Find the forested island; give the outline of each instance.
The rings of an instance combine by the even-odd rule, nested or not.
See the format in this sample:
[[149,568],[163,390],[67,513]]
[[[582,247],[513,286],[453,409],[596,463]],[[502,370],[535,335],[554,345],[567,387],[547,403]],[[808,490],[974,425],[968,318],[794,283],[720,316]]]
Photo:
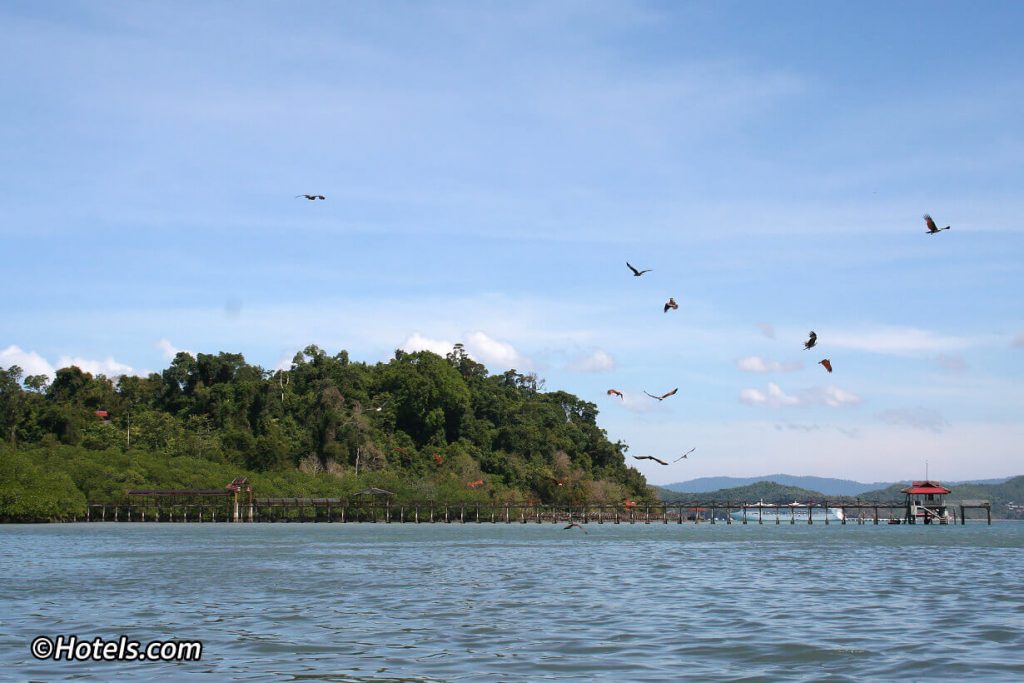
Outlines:
[[57,370],[52,382],[44,375],[25,375],[16,365],[0,371],[0,521],[65,519],[84,514],[87,501],[116,501],[135,488],[221,488],[235,477],[246,476],[261,496],[344,497],[372,485],[394,492],[397,501],[488,502],[566,504],[599,501],[643,500],[654,496],[641,473],[625,464],[626,444],[610,441],[597,423],[597,406],[563,391],[544,391],[543,380],[514,370],[492,375],[457,344],[445,358],[428,351],[398,352],[387,362],[372,364],[351,361],[346,351],[331,355],[314,345],[297,354],[288,370],[269,370],[249,364],[240,353],[178,353],[166,370],[145,377],[92,375],[74,366]]

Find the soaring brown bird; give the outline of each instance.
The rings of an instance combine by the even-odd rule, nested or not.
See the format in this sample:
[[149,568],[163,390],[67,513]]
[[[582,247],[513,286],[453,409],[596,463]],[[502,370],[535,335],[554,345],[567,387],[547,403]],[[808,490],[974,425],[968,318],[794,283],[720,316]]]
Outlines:
[[651,272],[651,269],[639,270],[627,262],[626,263],[627,267],[630,269],[635,277],[639,277],[643,275],[643,274],[647,272]]
[[574,528],[578,528],[586,534],[588,532],[578,523],[574,522],[570,522],[568,525],[563,528],[563,530],[568,530]]
[[670,464],[656,457],[652,456],[631,456],[635,459],[640,460],[651,460],[657,462],[662,465],[667,465]]
[[671,296],[670,299],[664,304],[664,308],[663,312],[667,312],[669,309],[676,310],[678,309],[678,305],[675,301]]
[[672,462],[678,462],[678,461],[683,459],[687,459],[688,455],[694,451],[696,447],[692,448],[688,451]]
[[660,396],[656,396],[644,391],[644,393],[650,397],[655,399],[661,401],[667,398],[676,394],[679,388],[676,388]]
[[932,218],[929,214],[924,214],[924,218],[926,223],[927,229],[927,234],[935,234],[943,230],[949,230],[951,226],[947,226],[943,228],[938,228]]
[[807,350],[815,346],[817,341],[817,336],[814,331],[810,331],[808,340],[806,341],[804,346],[804,350]]
[[830,360],[826,358],[827,359],[823,359],[818,363],[826,369],[828,373],[832,374],[832,366]]
[[623,397],[623,395],[621,391],[614,389],[608,389],[607,391],[607,395],[613,395],[618,396],[621,400]]
[[443,464],[443,457],[438,453],[434,453],[433,457],[435,461],[439,466]]
[[325,196],[321,195],[307,194],[301,194],[294,197],[298,198],[302,197],[310,201],[321,200],[325,200]]

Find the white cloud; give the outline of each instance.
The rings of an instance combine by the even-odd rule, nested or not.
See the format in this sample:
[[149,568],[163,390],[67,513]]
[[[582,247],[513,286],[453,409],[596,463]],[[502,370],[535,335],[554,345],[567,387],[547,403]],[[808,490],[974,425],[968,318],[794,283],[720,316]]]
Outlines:
[[607,372],[615,369],[615,360],[612,355],[602,350],[598,349],[592,353],[578,358],[569,365],[569,369],[579,372]]
[[741,402],[750,405],[768,405],[772,407],[780,407],[800,404],[801,400],[798,396],[787,395],[776,383],[769,383],[766,392],[753,388],[742,389],[739,397]]
[[74,366],[78,367],[83,371],[95,375],[102,374],[111,378],[120,376],[137,374],[131,366],[119,362],[110,356],[102,360],[92,360],[79,357],[61,356],[58,361],[58,367],[63,368]]
[[44,374],[53,379],[55,375],[55,368],[36,352],[25,352],[16,345],[12,345],[0,351],[0,367],[7,368],[16,365],[22,368],[24,376]]
[[834,386],[829,386],[822,390],[813,392],[813,395],[817,397],[821,402],[830,407],[841,407],[847,405],[855,405],[861,403],[861,397],[854,393]]
[[977,341],[962,337],[943,336],[926,329],[887,327],[868,331],[844,332],[833,332],[819,335],[819,344],[883,354],[911,354],[919,352],[939,352],[957,350],[969,347]]
[[788,395],[776,383],[768,383],[766,391],[755,388],[747,388],[742,390],[739,397],[740,402],[749,405],[766,405],[774,408],[801,405],[805,406],[822,405],[830,407],[840,407],[859,404],[862,400],[857,394],[834,386],[802,390],[798,395]]
[[773,339],[775,338],[775,330],[773,325],[769,323],[765,322],[759,322],[755,324],[765,337]]
[[510,344],[496,340],[484,333],[478,331],[466,335],[466,347],[470,354],[486,364],[494,365],[504,368],[528,369],[532,367],[531,361],[523,356]]
[[180,352],[185,352],[194,357],[195,355],[192,351],[176,348],[178,347],[173,346],[169,340],[165,338],[161,338],[154,346],[161,351],[164,356],[167,360],[173,360],[176,355]]
[[416,332],[411,335],[401,344],[400,348],[406,352],[430,351],[441,356],[445,356],[453,350],[454,343],[446,340],[434,339],[426,337]]
[[757,356],[750,356],[738,360],[736,364],[739,369],[748,372],[758,373],[779,372],[792,372],[800,369],[803,365],[798,362],[789,362],[783,363],[776,361],[768,361]]
[[932,409],[918,406],[913,408],[890,409],[876,413],[876,418],[888,424],[913,428],[939,433],[950,424],[940,413]]

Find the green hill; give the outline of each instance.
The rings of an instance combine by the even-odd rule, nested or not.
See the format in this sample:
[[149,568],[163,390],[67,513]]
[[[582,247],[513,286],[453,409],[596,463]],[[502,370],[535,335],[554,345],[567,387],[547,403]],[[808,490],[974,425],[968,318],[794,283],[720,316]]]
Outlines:
[[144,378],[124,375],[116,381],[71,367],[58,370],[51,385],[45,376],[24,377],[17,366],[0,371],[0,433],[6,444],[0,448],[0,520],[58,518],[83,513],[86,500],[117,500],[130,488],[221,488],[236,476],[249,476],[258,496],[341,496],[372,485],[394,491],[400,500],[573,503],[643,498],[649,493],[643,476],[624,462],[625,443],[612,443],[597,423],[597,406],[564,391],[543,391],[543,380],[511,370],[494,376],[457,346],[445,358],[426,351],[411,353],[397,351],[390,361],[373,365],[351,361],[344,350],[332,356],[313,345],[296,355],[289,370],[272,371],[248,364],[241,354],[178,354],[167,369]]

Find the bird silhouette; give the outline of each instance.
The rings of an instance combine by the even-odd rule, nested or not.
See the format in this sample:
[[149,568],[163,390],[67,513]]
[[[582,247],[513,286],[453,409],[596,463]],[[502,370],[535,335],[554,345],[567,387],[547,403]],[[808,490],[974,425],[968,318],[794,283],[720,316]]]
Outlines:
[[586,534],[588,532],[578,523],[574,522],[570,522],[568,525],[563,528],[563,530],[568,530],[574,528],[578,528]]
[[687,456],[694,451],[696,447],[692,448],[688,451],[672,462],[678,462],[678,461],[683,459],[687,459]]
[[614,389],[608,389],[607,391],[607,395],[613,395],[618,396],[621,400],[623,397],[623,395],[621,391]]
[[826,369],[828,373],[832,374],[832,366],[830,360],[826,358],[827,359],[823,359],[818,363]]
[[817,342],[817,336],[814,331],[810,331],[808,340],[804,343],[804,350],[807,350],[815,346]]
[[647,272],[651,272],[651,269],[639,270],[627,262],[626,263],[627,267],[632,271],[634,276],[637,277],[643,276],[642,275]]
[[308,194],[301,194],[294,197],[297,198],[304,198],[310,201],[321,200],[325,200],[326,197],[322,195]]
[[664,308],[663,312],[667,312],[670,309],[674,310],[678,309],[678,305],[675,301],[671,296],[670,299],[664,304]]
[[656,462],[662,465],[668,465],[669,463],[658,458],[653,456],[631,456],[635,459],[640,460],[651,460]]
[[679,388],[676,388],[660,396],[656,396],[645,391],[643,392],[650,397],[655,399],[661,401],[667,398],[676,394]]
[[935,234],[943,230],[949,230],[951,226],[947,226],[943,228],[938,228],[932,218],[929,214],[924,214],[924,219],[926,223],[927,229],[927,234]]

